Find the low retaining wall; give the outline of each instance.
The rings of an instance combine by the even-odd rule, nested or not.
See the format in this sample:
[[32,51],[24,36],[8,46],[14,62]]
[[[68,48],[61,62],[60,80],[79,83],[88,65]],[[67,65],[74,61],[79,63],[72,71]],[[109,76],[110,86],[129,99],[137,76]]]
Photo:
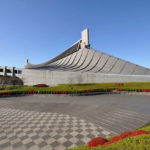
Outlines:
[[22,69],[22,73],[21,77],[24,83],[24,85],[28,85],[43,84],[51,85],[64,84],[70,84],[95,83],[102,83],[119,82],[150,82],[150,76],[138,75],[125,75],[109,74],[91,73],[85,73],[69,72],[65,71],[65,72],[52,71],[46,70]]

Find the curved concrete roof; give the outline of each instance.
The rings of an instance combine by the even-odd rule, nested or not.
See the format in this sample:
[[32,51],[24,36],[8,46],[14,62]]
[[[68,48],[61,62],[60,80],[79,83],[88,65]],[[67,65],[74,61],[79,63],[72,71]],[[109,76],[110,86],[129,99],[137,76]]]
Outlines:
[[[59,55],[52,59],[46,62],[40,64],[34,65],[27,62],[25,66],[25,68],[30,69],[41,69],[55,71],[62,71],[81,72],[99,73],[112,74],[116,74],[135,75],[150,75],[150,69],[137,65],[132,63],[113,56],[96,50],[90,48],[90,45],[84,40],[89,38],[87,37],[82,38],[82,39],[78,41],[69,48]],[[86,28],[87,33],[86,36],[88,36],[88,32]]]

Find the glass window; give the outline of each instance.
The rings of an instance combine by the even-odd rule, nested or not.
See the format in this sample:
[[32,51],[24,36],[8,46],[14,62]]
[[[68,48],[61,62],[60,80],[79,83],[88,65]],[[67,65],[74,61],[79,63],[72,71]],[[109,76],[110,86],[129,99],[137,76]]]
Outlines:
[[17,70],[18,75],[19,74],[22,74],[22,70]]
[[11,70],[9,69],[7,69],[7,73],[11,73]]

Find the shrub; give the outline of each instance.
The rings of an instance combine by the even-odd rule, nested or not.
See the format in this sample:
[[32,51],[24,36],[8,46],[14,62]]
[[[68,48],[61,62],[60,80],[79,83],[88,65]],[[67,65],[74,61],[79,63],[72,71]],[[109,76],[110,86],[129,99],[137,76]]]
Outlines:
[[94,138],[88,142],[88,147],[97,147],[98,145],[102,145],[108,141],[104,138],[100,137],[95,137],[97,138]]
[[123,83],[116,83],[116,85],[123,86],[125,84]]
[[48,85],[44,84],[38,84],[34,85],[34,87],[48,87]]

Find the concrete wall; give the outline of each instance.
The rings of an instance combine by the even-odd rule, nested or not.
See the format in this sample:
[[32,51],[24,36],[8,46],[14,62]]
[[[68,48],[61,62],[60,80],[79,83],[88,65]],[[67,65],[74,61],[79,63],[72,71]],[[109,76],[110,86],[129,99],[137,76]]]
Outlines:
[[[42,70],[30,69],[14,68],[15,72],[14,76],[19,78],[23,80],[25,86],[26,85],[33,85],[43,83],[50,85],[64,84],[67,83],[73,83],[77,84],[81,83],[97,83],[116,82],[150,82],[150,75],[129,75],[113,74],[99,73],[83,72],[85,73],[78,72],[62,71],[58,71]],[[11,67],[0,67],[0,69],[6,70],[4,68],[11,70],[14,69]],[[6,72],[6,76],[13,76],[13,72],[10,73]],[[4,72],[0,72],[0,75],[5,76],[5,74]],[[18,72],[18,71],[22,71],[20,75]]]
[[22,69],[22,75],[21,77],[24,82],[25,85],[33,85],[43,83],[50,85],[54,85],[68,83],[95,83],[114,82],[150,82],[150,76],[138,75],[121,75],[109,74],[91,73],[84,73],[70,72],[66,71],[66,72],[43,70],[38,70]]

